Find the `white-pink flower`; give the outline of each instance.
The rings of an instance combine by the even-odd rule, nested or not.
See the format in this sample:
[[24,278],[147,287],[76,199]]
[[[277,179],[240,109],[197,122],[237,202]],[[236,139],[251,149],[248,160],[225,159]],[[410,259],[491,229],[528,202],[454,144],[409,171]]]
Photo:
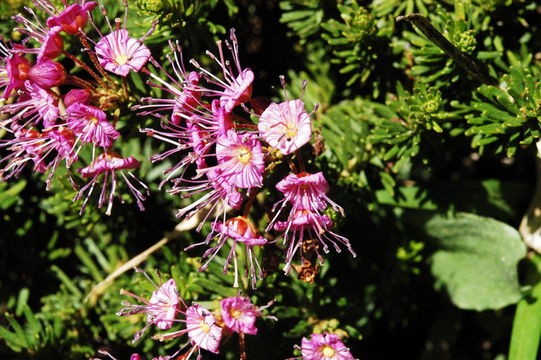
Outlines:
[[301,348],[302,356],[302,360],[356,360],[350,352],[349,350],[340,339],[337,334],[331,333],[327,333],[325,334],[312,334],[311,339],[303,338]]
[[208,311],[199,305],[195,304],[187,308],[186,313],[186,329],[191,342],[201,348],[216,353],[220,352],[218,350],[222,334],[222,328],[217,325],[215,317]]
[[158,328],[163,330],[171,328],[179,310],[180,297],[174,280],[170,279],[153,292],[151,299],[149,301],[149,309],[147,317],[147,322],[155,324]]
[[261,136],[269,145],[280,150],[284,154],[291,154],[310,141],[312,128],[309,114],[305,111],[303,101],[298,100],[291,100],[280,103],[271,103],[260,116],[260,120],[258,126]]
[[220,300],[221,314],[223,320],[226,327],[235,332],[240,333],[256,335],[257,333],[257,329],[255,325],[256,318],[261,315],[255,305],[251,303],[250,299],[246,297],[240,297],[230,297]]
[[276,189],[283,193],[286,201],[289,201],[294,209],[299,209],[315,211],[326,209],[329,202],[337,211],[343,211],[340,207],[329,199],[326,194],[330,188],[322,172],[312,174],[304,172],[296,174],[290,174],[283,179],[276,185]]
[[151,297],[148,301],[140,296],[121,289],[121,294],[130,296],[142,302],[144,304],[138,305],[123,301],[123,303],[126,307],[117,312],[118,316],[131,315],[141,313],[147,313],[147,324],[135,334],[134,341],[137,341],[152,323],[161,330],[168,329],[172,327],[180,311],[180,307],[181,299],[174,280],[171,279],[156,288]]
[[111,72],[124,77],[127,76],[130,70],[137,72],[147,63],[151,55],[149,49],[139,40],[128,37],[128,31],[124,29],[118,29],[113,31],[108,35],[102,38],[96,45],[95,49],[100,65]]

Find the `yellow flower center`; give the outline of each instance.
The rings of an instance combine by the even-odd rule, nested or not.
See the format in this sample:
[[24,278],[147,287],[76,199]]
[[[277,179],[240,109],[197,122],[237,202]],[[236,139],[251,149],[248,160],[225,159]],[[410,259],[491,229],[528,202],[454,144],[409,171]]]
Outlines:
[[321,352],[325,357],[330,358],[334,357],[336,353],[335,349],[334,349],[331,347],[326,345],[322,347]]
[[290,140],[296,136],[297,136],[298,132],[298,128],[289,124],[286,124],[285,129],[285,135],[288,140]]
[[89,121],[94,124],[96,124],[100,121],[95,117],[90,117]]
[[240,147],[236,150],[236,156],[239,161],[243,164],[245,165],[249,163],[252,158],[252,154],[249,148],[244,146]]
[[200,328],[206,333],[209,333],[210,331],[210,326],[203,321],[205,320],[201,320],[200,324]]
[[241,311],[235,308],[234,308],[229,311],[230,316],[235,319],[239,319],[241,317],[242,313]]
[[128,61],[128,57],[125,55],[121,54],[117,56],[116,55],[115,62],[118,66],[126,64]]

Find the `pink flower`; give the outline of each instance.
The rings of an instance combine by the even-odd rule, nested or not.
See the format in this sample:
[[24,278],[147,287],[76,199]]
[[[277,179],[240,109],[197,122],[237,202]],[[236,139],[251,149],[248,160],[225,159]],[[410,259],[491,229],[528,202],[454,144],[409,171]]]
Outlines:
[[0,180],[5,181],[12,177],[18,177],[21,172],[29,161],[33,161],[35,165],[34,167],[34,171],[45,172],[46,168],[42,156],[43,152],[39,149],[43,143],[42,134],[34,130],[21,129],[21,130],[15,132],[15,138],[10,140],[0,140],[0,147],[5,147],[12,152],[0,160],[0,164],[4,163],[6,164],[4,168],[0,168]]
[[218,137],[217,141],[216,152],[218,163],[217,167],[222,170],[222,176],[226,178],[226,181],[240,188],[262,187],[263,173],[265,168],[264,157],[260,143],[253,135],[241,135],[230,129],[226,135]]
[[57,128],[40,133],[34,130],[22,129],[16,131],[14,139],[0,143],[0,146],[6,146],[12,153],[0,160],[0,164],[4,162],[8,164],[2,169],[0,169],[0,176],[2,180],[6,180],[14,176],[18,176],[20,172],[29,161],[34,162],[34,171],[43,173],[50,171],[46,181],[48,190],[50,187],[50,182],[59,163],[64,159],[68,162],[76,161],[77,157],[73,150],[74,136],[69,130],[62,127]]
[[[82,4],[73,4],[66,8],[55,16],[52,16],[47,19],[47,26],[51,27],[60,26],[65,33],[72,35],[76,35],[80,30],[84,28],[88,21],[88,13],[98,4],[92,1],[87,3],[83,0]],[[35,4],[49,12],[50,7],[47,0],[42,0],[40,1],[36,0]]]
[[[74,200],[80,199],[86,191],[87,193],[80,212],[82,214],[97,182],[100,175],[103,175],[103,186],[99,198],[98,207],[101,208],[107,199],[108,203],[106,214],[110,216],[117,185],[116,174],[120,174],[134,197],[140,210],[143,211],[144,207],[142,203],[146,198],[141,191],[134,186],[128,178],[129,175],[143,191],[148,195],[149,192],[147,186],[130,173],[124,170],[138,168],[141,164],[133,157],[124,158],[113,152],[101,153],[88,167],[77,170],[83,177],[92,179],[83,187],[82,187],[74,198]],[[106,189],[110,179],[111,185],[110,189]]]
[[79,135],[79,137],[82,141],[92,143],[98,146],[104,147],[108,147],[112,146],[114,140],[118,138],[120,135],[113,125],[107,121],[105,112],[97,108],[79,103],[73,103],[67,110],[67,125]]
[[224,107],[225,111],[229,113],[238,105],[242,104],[250,100],[252,92],[252,84],[254,79],[254,75],[252,71],[248,68],[241,71],[239,75],[235,79],[231,78],[229,86],[224,89],[224,93],[220,98],[220,105]]
[[[302,244],[305,239],[317,239],[322,246],[325,253],[329,252],[329,243],[332,244],[336,252],[341,252],[338,242],[344,245],[350,252],[353,256],[357,256],[350,244],[348,239],[331,231],[333,224],[329,217],[309,210],[294,210],[290,215],[287,221],[280,222],[275,222],[274,229],[278,231],[283,231],[284,243],[288,244],[286,259],[286,264],[283,272],[288,273],[290,269],[292,259],[296,252],[300,250],[302,255]],[[323,261],[317,247],[316,252],[320,261]]]
[[226,327],[235,332],[256,335],[258,330],[255,326],[256,317],[260,315],[259,311],[251,302],[249,298],[245,297],[229,297],[220,300],[221,314],[223,320]]
[[122,303],[127,307],[120,310],[117,314],[119,316],[131,315],[139,313],[147,313],[147,325],[135,334],[134,341],[137,341],[150,325],[154,324],[158,328],[163,330],[171,328],[176,320],[177,316],[180,311],[179,307],[181,300],[175,281],[171,279],[162,284],[153,292],[151,297],[148,301],[141,297],[127,291],[121,289],[121,294],[130,296],[142,302],[144,305],[136,305],[125,302]]
[[[6,64],[4,81],[3,79],[2,84],[4,88],[3,98],[6,99],[13,94],[12,92],[23,88],[25,81],[29,79],[29,73],[31,66],[30,61],[23,57],[17,54],[10,54],[5,58]],[[2,47],[5,53],[8,51],[7,48]]]
[[[161,64],[151,58],[150,62],[160,70],[164,76],[159,76],[149,71],[144,71],[153,79],[148,84],[163,91],[172,95],[175,99],[165,98],[157,98],[147,97],[140,99],[143,104],[132,107],[135,110],[144,110],[137,114],[142,116],[151,115],[159,117],[165,122],[170,122],[174,125],[180,125],[183,119],[187,119],[197,112],[197,108],[201,105],[200,101],[202,93],[198,84],[201,78],[201,74],[194,72],[189,72],[185,69],[182,57],[182,50],[178,42],[169,42],[169,47],[173,54],[166,57],[172,68],[172,75],[167,72]],[[172,112],[170,121],[162,112]]]
[[[57,95],[49,91],[30,81],[25,81],[25,88],[26,91],[25,100],[19,98],[19,101],[0,107],[0,112],[15,114],[15,116],[0,122],[1,126],[5,127],[10,123],[12,130],[29,125],[32,126],[38,125],[42,120],[43,126],[48,127],[53,125],[59,116],[58,102]],[[18,123],[24,119],[24,123]]]
[[[223,271],[227,274],[230,261],[233,258],[235,279],[233,286],[238,288],[238,274],[236,254],[236,247],[237,243],[241,243],[245,245],[246,252],[248,277],[252,279],[252,288],[256,286],[257,278],[262,278],[262,272],[258,262],[253,253],[253,246],[264,246],[268,241],[257,233],[253,224],[245,217],[239,216],[228,220],[225,223],[217,222],[212,223],[212,232],[208,234],[207,239],[203,242],[194,244],[186,248],[185,251],[200,245],[208,245],[213,238],[217,237],[217,241],[216,245],[206,250],[202,257],[209,259],[198,269],[201,271],[205,270],[213,259],[229,239],[235,240],[234,241],[225,262]],[[256,273],[256,266],[259,271]]]
[[302,357],[303,360],[356,360],[352,355],[347,347],[343,343],[336,334],[330,333],[324,334],[312,334],[311,339],[303,338],[301,347]]
[[183,84],[182,92],[175,99],[175,103],[171,117],[171,121],[175,124],[180,124],[182,118],[181,114],[191,114],[198,105],[201,97],[201,92],[198,91],[197,86],[200,80],[201,76],[199,73],[191,71],[188,75],[185,84]]
[[96,52],[100,64],[107,70],[123,77],[127,76],[130,70],[137,72],[147,63],[151,55],[149,49],[139,40],[128,37],[128,31],[124,29],[117,29],[108,35],[102,38],[96,45]]
[[222,328],[217,325],[215,317],[208,311],[199,305],[195,304],[187,308],[186,313],[186,329],[192,344],[196,345],[203,349],[216,353],[220,352],[218,351],[222,334]]
[[230,61],[224,58],[222,46],[222,41],[217,42],[218,46],[219,58],[210,52],[206,52],[211,58],[217,62],[221,69],[223,74],[223,81],[219,78],[199,65],[194,59],[190,62],[197,68],[204,72],[207,76],[207,80],[212,84],[220,88],[220,90],[208,89],[204,89],[206,94],[219,97],[221,106],[224,107],[226,112],[229,113],[237,106],[250,100],[252,93],[252,85],[254,78],[254,73],[248,68],[242,69],[239,58],[238,49],[238,42],[235,34],[235,30],[231,28],[230,35],[230,44],[226,39],[226,44],[230,51],[233,59],[232,66]]
[[54,59],[61,55],[63,51],[64,47],[63,39],[57,34],[61,31],[61,27],[54,27],[48,31],[43,39],[39,52],[37,56],[37,62],[40,62],[45,59]]
[[149,302],[152,306],[148,313],[147,322],[153,322],[160,330],[168,329],[172,327],[178,311],[180,297],[174,280],[170,279],[156,290],[153,293]]
[[283,193],[286,201],[290,203],[294,209],[304,209],[314,211],[325,210],[330,202],[337,211],[343,212],[343,210],[329,198],[325,195],[329,191],[329,186],[321,171],[314,174],[304,172],[296,174],[290,174],[283,179],[276,185],[276,189]]
[[289,100],[279,104],[271,103],[261,115],[258,128],[263,139],[271,146],[278,149],[285,155],[293,153],[305,144],[310,141],[311,135],[311,120],[304,108],[304,103],[300,100]]

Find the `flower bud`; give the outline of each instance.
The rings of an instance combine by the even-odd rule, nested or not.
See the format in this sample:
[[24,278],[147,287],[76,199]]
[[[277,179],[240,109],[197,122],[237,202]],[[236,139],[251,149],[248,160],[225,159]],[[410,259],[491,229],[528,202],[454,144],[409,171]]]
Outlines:
[[61,85],[65,80],[67,76],[64,67],[60,63],[53,61],[49,60],[45,60],[35,65],[30,69],[29,74],[30,79],[36,83],[40,86],[44,88],[49,88]]
[[89,91],[85,89],[71,89],[64,97],[64,103],[67,109],[70,106],[75,103],[86,104],[90,101],[91,95],[90,91]]

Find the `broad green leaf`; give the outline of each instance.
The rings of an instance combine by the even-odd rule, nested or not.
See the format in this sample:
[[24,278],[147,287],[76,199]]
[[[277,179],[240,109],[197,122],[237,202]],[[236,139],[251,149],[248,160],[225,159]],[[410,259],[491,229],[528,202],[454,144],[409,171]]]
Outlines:
[[526,250],[519,234],[515,229],[504,223],[488,218],[466,213],[459,213],[454,217],[447,218],[440,215],[436,215],[429,218],[424,225],[425,232],[431,239],[434,251],[430,258],[431,270],[436,280],[437,286],[445,288],[453,303],[460,308],[476,310],[499,309],[519,301],[522,297],[518,280],[517,269],[517,263],[525,256]]

